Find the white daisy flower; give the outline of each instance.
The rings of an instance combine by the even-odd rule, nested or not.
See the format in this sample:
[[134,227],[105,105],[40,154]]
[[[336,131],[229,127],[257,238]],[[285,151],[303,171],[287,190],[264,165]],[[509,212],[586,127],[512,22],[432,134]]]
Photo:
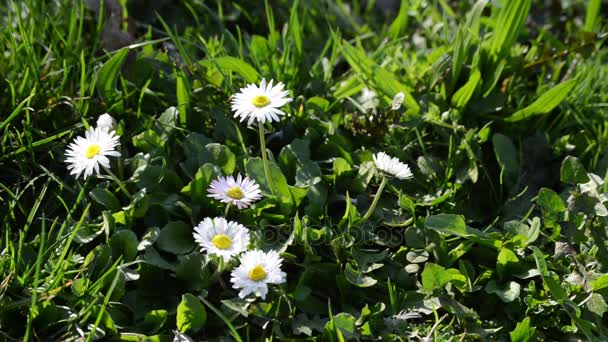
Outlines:
[[290,92],[283,90],[284,85],[281,81],[273,87],[273,79],[267,84],[264,78],[259,87],[254,84],[248,84],[245,88],[241,88],[239,93],[234,96],[231,102],[231,107],[234,114],[235,118],[240,118],[241,122],[248,118],[248,125],[251,125],[256,120],[261,123],[279,121],[278,115],[285,115],[279,108],[292,101],[288,96]]
[[83,171],[85,179],[94,173],[99,174],[99,164],[106,168],[110,167],[108,156],[115,157],[119,157],[120,153],[114,149],[116,146],[120,145],[119,138],[114,131],[107,131],[98,127],[96,128],[91,127],[85,133],[85,137],[77,137],[73,142],[69,144],[66,153],[67,157],[65,161],[69,164],[67,168],[77,179]]
[[222,217],[206,218],[195,227],[193,235],[195,240],[201,247],[201,252],[205,251],[209,254],[216,255],[223,258],[227,262],[234,256],[246,250],[250,240],[249,231],[242,225],[232,221],[228,221]]
[[253,180],[248,177],[243,178],[239,173],[236,179],[232,176],[224,177],[220,177],[211,182],[208,190],[209,194],[208,196],[224,203],[229,203],[234,205],[241,209],[249,207],[254,202],[262,198],[261,191],[258,184]]
[[98,127],[107,131],[111,131],[115,129],[116,125],[116,121],[115,120],[112,116],[107,113],[100,115],[97,121],[97,127]]
[[260,250],[253,250],[245,253],[240,257],[241,263],[231,274],[231,280],[234,289],[241,289],[239,293],[239,297],[244,298],[252,293],[261,298],[265,299],[268,289],[268,284],[278,284],[286,282],[286,273],[281,271],[281,264],[283,260],[276,251],[270,251],[266,253]]
[[380,152],[373,155],[373,160],[377,168],[387,175],[395,177],[400,179],[404,179],[411,178],[413,175],[408,165],[399,161],[399,159],[391,157],[384,152]]

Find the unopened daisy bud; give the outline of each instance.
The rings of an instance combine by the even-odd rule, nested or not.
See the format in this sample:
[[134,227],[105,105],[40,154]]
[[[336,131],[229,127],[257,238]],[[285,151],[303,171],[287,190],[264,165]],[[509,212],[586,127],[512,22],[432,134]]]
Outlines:
[[391,109],[394,110],[398,110],[401,106],[404,100],[405,95],[404,94],[403,92],[398,92],[394,97],[392,101]]
[[389,156],[384,152],[380,152],[373,155],[373,160],[377,168],[385,174],[389,176],[395,177],[401,179],[405,179],[410,178],[413,176],[411,171],[408,165],[401,162],[398,158],[394,158]]
[[265,299],[268,292],[268,284],[280,284],[286,282],[286,273],[281,271],[281,265],[283,260],[276,251],[270,251],[266,253],[260,250],[247,251],[240,257],[241,263],[237,268],[232,271],[231,276],[231,280],[234,289],[240,289],[239,297],[244,298],[252,293],[256,296]]
[[97,127],[106,131],[110,131],[114,130],[116,126],[116,122],[114,118],[110,115],[107,113],[100,115],[97,121]]

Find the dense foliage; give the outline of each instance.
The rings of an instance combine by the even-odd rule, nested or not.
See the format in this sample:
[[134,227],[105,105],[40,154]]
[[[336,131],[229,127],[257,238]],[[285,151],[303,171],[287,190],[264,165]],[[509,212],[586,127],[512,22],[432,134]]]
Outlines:
[[[608,340],[606,319],[608,288],[608,149],[608,64],[606,3],[598,0],[364,1],[318,0],[298,1],[104,0],[25,0],[0,2],[3,26],[0,36],[0,341],[87,341],[101,339],[132,341],[237,340],[380,340]],[[253,248],[280,251],[287,282],[271,286],[266,298],[240,298],[230,282],[230,271],[238,262],[224,264],[200,251],[191,233],[205,217],[225,216],[249,228]],[[266,123],[265,137],[270,161],[271,189],[265,176],[257,127],[235,119],[230,106],[231,97],[246,85],[264,79],[283,82],[293,98],[280,122]],[[111,160],[112,172],[78,180],[66,170],[66,146],[106,112],[116,119],[122,157]],[[209,183],[219,176],[247,174],[260,184],[264,198],[247,209],[229,208],[208,196]],[[376,193],[383,179],[371,157],[381,151],[410,164],[413,179],[388,179],[382,195]],[[376,198],[378,202],[369,218],[363,216]],[[402,92],[403,104],[392,102]]]

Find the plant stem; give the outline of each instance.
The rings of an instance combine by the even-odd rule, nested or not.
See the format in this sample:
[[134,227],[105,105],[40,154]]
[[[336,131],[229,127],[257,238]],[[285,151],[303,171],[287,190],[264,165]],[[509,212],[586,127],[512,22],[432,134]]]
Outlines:
[[227,203],[225,208],[224,217],[224,218],[228,218],[228,215],[230,207],[231,206],[230,203]]
[[383,190],[387,182],[387,180],[386,176],[383,176],[381,183],[374,197],[373,201],[371,205],[363,217],[361,221],[362,222],[363,222],[367,221],[374,211],[381,196]]
[[270,174],[267,156],[266,145],[264,131],[264,127],[262,122],[259,122],[259,135],[260,139],[261,151],[265,176],[267,180],[268,186],[272,194],[273,192],[274,194],[274,185],[270,176]]
[[132,195],[130,193],[126,188],[122,182],[109,168],[103,167],[104,169],[110,176],[119,187],[124,194],[130,199],[132,199]]

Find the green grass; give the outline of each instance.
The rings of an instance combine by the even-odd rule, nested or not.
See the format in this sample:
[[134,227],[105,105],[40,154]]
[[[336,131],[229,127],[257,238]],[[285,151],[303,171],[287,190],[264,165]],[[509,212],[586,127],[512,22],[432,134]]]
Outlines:
[[[179,333],[196,340],[401,340],[431,338],[439,341],[508,340],[607,340],[608,252],[607,241],[608,145],[608,64],[606,3],[601,1],[449,1],[394,1],[390,9],[381,8],[386,1],[197,1],[106,0],[102,13],[73,0],[0,2],[3,25],[0,40],[0,341],[170,341]],[[207,196],[207,186],[215,177],[243,173],[259,182],[265,197],[249,210],[227,210],[227,217],[250,228],[253,248],[280,250],[288,282],[271,288],[266,299],[240,299],[230,283],[230,269],[239,263],[222,266],[195,247],[191,229],[205,217],[225,216],[226,208]],[[265,125],[273,186],[271,191],[263,170],[258,132],[233,118],[229,98],[247,84],[264,78],[283,82],[293,98],[280,122]],[[86,181],[70,176],[64,161],[66,146],[107,111],[118,121],[122,157],[113,159],[111,170]],[[415,176],[408,180],[388,179],[380,197],[376,195],[383,178],[373,166],[372,153],[383,151],[409,164]],[[123,49],[108,50],[110,15],[122,16],[114,33],[126,39]],[[405,96],[401,108],[391,109],[392,98],[401,91]]]

